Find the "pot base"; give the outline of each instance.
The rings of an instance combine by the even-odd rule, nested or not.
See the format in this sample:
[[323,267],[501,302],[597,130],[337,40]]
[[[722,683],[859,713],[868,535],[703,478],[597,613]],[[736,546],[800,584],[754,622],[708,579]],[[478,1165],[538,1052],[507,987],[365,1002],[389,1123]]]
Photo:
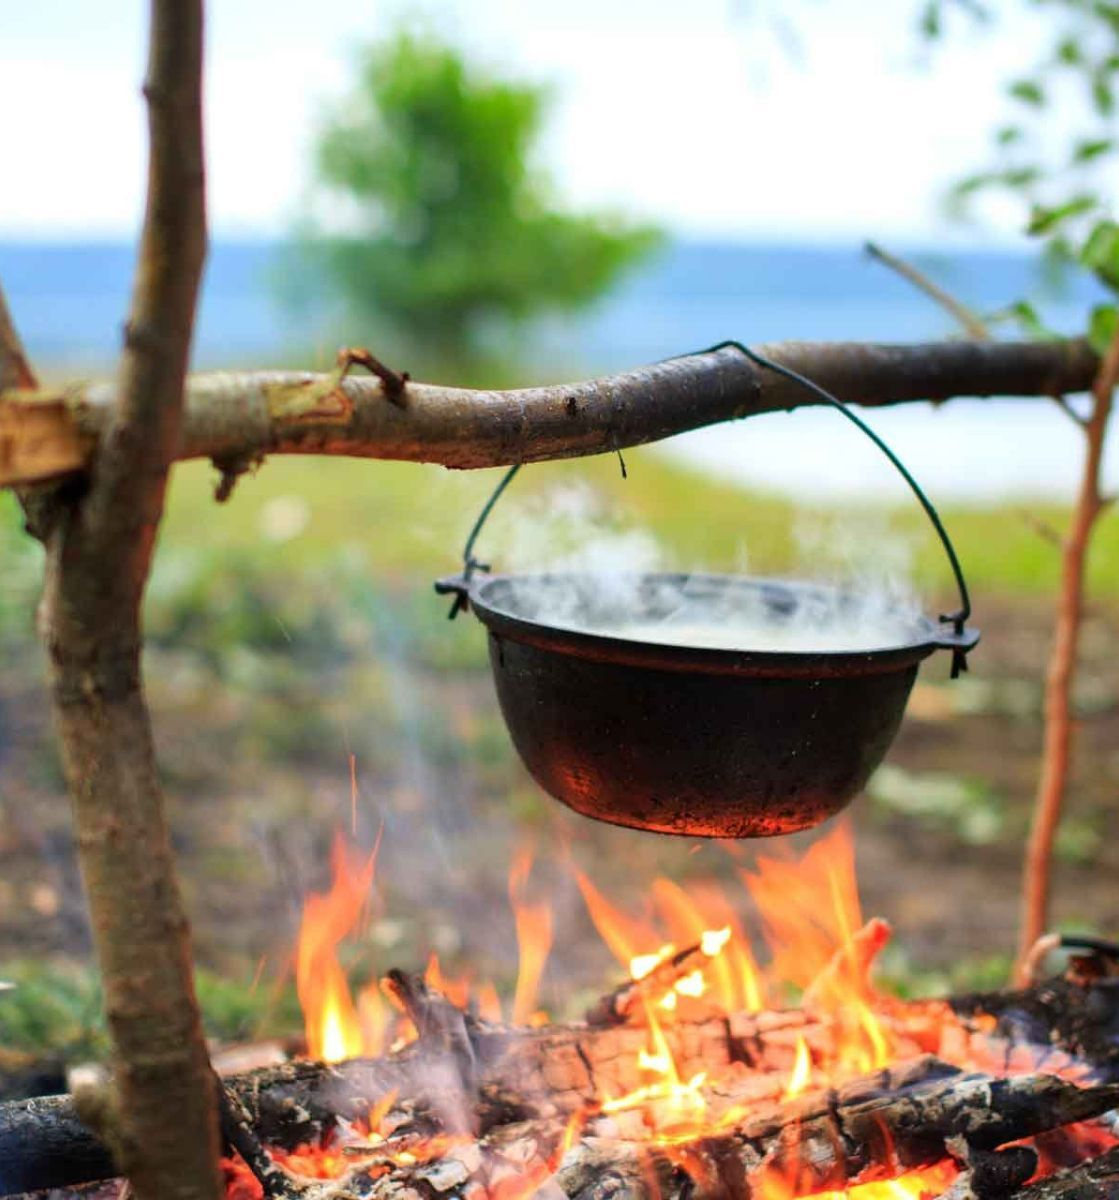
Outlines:
[[666,834],[737,839],[775,836],[813,827],[843,809],[862,788],[894,739],[917,669],[916,661],[892,670],[854,676],[786,679],[661,670],[567,655],[490,632],[491,662],[501,708],[515,745],[528,770],[547,793],[583,815],[609,823]]

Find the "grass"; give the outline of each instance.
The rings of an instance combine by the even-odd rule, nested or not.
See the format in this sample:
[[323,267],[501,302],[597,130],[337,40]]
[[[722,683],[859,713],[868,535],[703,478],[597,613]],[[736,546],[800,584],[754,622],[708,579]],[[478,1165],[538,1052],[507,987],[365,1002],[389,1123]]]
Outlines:
[[[181,572],[234,555],[276,567],[303,570],[345,564],[393,581],[421,582],[457,568],[464,536],[500,472],[456,473],[432,466],[385,462],[275,458],[254,477],[241,482],[230,503],[218,509],[212,501],[213,470],[196,462],[177,467],[162,539],[163,549],[179,561],[161,562],[156,572]],[[584,486],[603,515],[601,527],[649,530],[670,562],[685,567],[740,568],[746,560],[757,573],[805,570],[802,528],[816,526],[846,544],[864,542],[857,555],[872,557],[882,536],[903,541],[912,549],[916,574],[926,587],[948,591],[951,580],[943,554],[919,512],[864,505],[802,510],[783,497],[740,489],[673,462],[653,449],[628,452],[629,480],[622,480],[615,457],[529,467],[507,493],[480,548],[502,565],[502,551],[556,490]],[[1018,505],[949,508],[943,514],[974,590],[1044,596],[1055,590],[1059,569],[1058,551],[1037,532]],[[1100,523],[1092,552],[1090,586],[1097,595],[1119,595],[1119,521],[1109,515]],[[1061,529],[1068,515],[1059,506],[1030,506],[1029,516]]]

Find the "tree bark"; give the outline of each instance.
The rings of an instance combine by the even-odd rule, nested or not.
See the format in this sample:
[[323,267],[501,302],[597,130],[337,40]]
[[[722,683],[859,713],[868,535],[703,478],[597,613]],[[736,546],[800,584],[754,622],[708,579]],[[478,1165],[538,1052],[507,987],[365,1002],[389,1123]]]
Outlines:
[[1119,335],[1115,336],[1093,382],[1091,412],[1083,424],[1086,446],[1080,484],[1070,527],[1061,547],[1061,575],[1053,642],[1046,675],[1044,745],[1033,819],[1023,864],[1022,909],[1015,977],[1019,985],[1028,982],[1025,974],[1031,949],[1049,926],[1050,880],[1053,848],[1067,789],[1074,730],[1072,689],[1076,673],[1080,632],[1084,607],[1086,562],[1091,536],[1097,520],[1106,505],[1100,485],[1104,445],[1119,374]]
[[[194,376],[188,381],[184,420],[174,451],[177,458],[207,457],[232,475],[271,453],[308,453],[435,462],[454,468],[474,468],[610,452],[722,421],[821,403],[803,387],[762,368],[730,346],[587,381],[507,391],[474,391],[408,382],[401,393],[387,391],[379,379],[293,372],[225,373]],[[966,396],[1048,396],[1089,389],[1098,367],[1098,358],[1084,340],[1041,343],[951,342],[911,345],[781,343],[757,348],[766,357],[809,377],[844,401],[871,406]],[[0,430],[7,426],[6,449],[0,452],[0,487],[82,470],[104,435],[120,385],[88,384],[53,391],[17,390],[0,394]]]
[[167,474],[179,441],[183,390],[206,240],[201,116],[202,0],[152,0],[147,98],[150,147],[147,207],[119,378],[88,475],[58,487],[37,520],[47,553],[40,625],[49,656],[53,706],[62,748],[113,1050],[112,1093],[85,1096],[79,1111],[103,1133],[139,1200],[213,1200],[221,1194],[214,1087],[193,990],[189,933],[173,865],[141,676],[141,603],[162,511]]

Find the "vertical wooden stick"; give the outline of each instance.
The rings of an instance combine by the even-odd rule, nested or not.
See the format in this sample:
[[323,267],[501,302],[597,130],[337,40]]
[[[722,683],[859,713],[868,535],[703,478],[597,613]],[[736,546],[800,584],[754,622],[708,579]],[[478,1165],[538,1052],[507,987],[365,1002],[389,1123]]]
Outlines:
[[1091,413],[1084,425],[1086,451],[1076,504],[1069,529],[1063,541],[1060,586],[1054,636],[1046,677],[1044,747],[1032,825],[1024,860],[1020,936],[1014,977],[1021,983],[1031,947],[1046,930],[1049,919],[1052,851],[1066,793],[1073,736],[1072,697],[1084,603],[1086,559],[1094,524],[1107,503],[1100,490],[1100,473],[1104,444],[1119,375],[1119,333],[1110,345],[1093,385]]
[[54,712],[62,747],[113,1049],[113,1083],[110,1093],[86,1098],[84,1114],[109,1141],[139,1200],[216,1200],[221,1195],[216,1097],[193,987],[189,929],[178,888],[141,677],[141,607],[181,421],[184,385],[206,243],[201,92],[203,25],[202,0],[151,0],[149,68],[144,90],[148,106],[150,151],[147,206],[122,360],[118,396],[88,476],[58,488],[37,514],[36,527],[48,550],[40,624],[49,655]]

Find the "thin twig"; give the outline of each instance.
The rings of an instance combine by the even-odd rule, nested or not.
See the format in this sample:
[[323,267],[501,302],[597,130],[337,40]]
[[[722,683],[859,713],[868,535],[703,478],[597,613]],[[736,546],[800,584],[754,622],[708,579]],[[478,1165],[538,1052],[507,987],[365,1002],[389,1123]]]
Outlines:
[[32,389],[38,387],[38,381],[27,357],[11,316],[2,287],[0,287],[0,391],[12,388]]
[[865,249],[867,255],[885,265],[926,295],[951,315],[959,324],[969,338],[979,341],[990,341],[990,332],[985,322],[972,309],[956,298],[912,264],[873,242],[866,242]]
[[215,1085],[217,1089],[220,1121],[223,1137],[230,1147],[238,1153],[260,1185],[267,1200],[294,1200],[306,1190],[282,1167],[274,1161],[252,1127],[251,1117],[235,1092],[226,1088],[220,1078],[215,1075]]
[[1048,521],[1025,509],[1019,509],[1018,516],[1040,537],[1055,548],[1060,549],[1063,543],[1063,538],[1057,529]]
[[1056,394],[1051,397],[1058,407],[1082,432],[1087,429],[1088,419],[1076,411],[1071,405],[1066,396],[1060,394]]
[[1015,976],[1019,983],[1029,978],[1031,950],[1049,925],[1050,883],[1053,848],[1067,790],[1073,737],[1072,700],[1084,603],[1087,555],[1095,523],[1107,504],[1099,486],[1105,439],[1119,377],[1119,333],[1115,334],[1094,381],[1092,408],[1086,427],[1086,451],[1078,494],[1068,535],[1063,541],[1061,580],[1054,637],[1046,676],[1044,745],[1033,818],[1023,866],[1022,911]]

